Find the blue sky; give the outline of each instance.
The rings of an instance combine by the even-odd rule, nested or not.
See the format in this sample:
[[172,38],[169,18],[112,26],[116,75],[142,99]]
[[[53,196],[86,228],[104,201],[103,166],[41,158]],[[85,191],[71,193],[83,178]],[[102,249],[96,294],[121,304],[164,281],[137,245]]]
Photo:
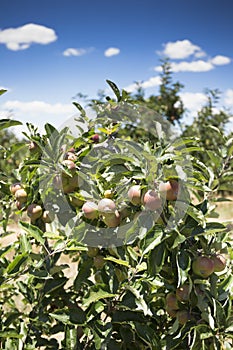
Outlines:
[[182,91],[182,98],[189,112],[189,122],[196,111],[205,101],[204,88],[220,89],[222,105],[233,110],[233,47],[232,43],[233,31],[233,2],[228,0],[188,0],[165,0],[161,1],[151,0],[85,1],[71,0],[11,0],[0,3],[0,86],[9,90],[0,99],[0,117],[11,116],[24,122],[28,121],[40,126],[46,121],[59,125],[76,112],[72,104],[72,97],[80,92],[92,98],[96,96],[98,90],[103,89],[108,93],[107,79],[114,81],[119,87],[134,91],[134,81],[142,82],[147,96],[158,92],[160,59],[166,56],[170,58],[175,79],[186,85]]

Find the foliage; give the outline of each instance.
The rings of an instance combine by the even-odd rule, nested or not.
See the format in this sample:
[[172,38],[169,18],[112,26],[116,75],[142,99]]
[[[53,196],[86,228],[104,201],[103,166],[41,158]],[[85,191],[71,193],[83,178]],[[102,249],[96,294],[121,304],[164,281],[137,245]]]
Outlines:
[[[207,349],[232,349],[232,298],[233,292],[231,226],[213,221],[214,209],[210,200],[214,195],[218,179],[212,169],[204,164],[196,155],[204,151],[196,142],[195,137],[177,138],[170,134],[164,120],[152,119],[153,113],[133,101],[112,82],[108,82],[117,97],[95,105],[97,117],[90,120],[79,103],[75,103],[81,114],[76,123],[78,133],[74,136],[67,127],[59,131],[49,124],[45,124],[43,136],[29,123],[27,134],[31,147],[17,168],[18,180],[26,192],[26,201],[21,199],[20,206],[16,211],[20,218],[17,235],[13,241],[1,247],[0,290],[1,313],[0,346],[3,350],[12,349],[154,349],[158,350]],[[127,195],[129,187],[139,185],[143,193],[149,189],[161,195],[161,205],[158,210],[147,210],[143,201],[137,205],[132,204]],[[203,278],[193,271],[193,263],[199,255],[211,259],[217,255],[225,256],[226,266],[219,272],[211,271],[210,276]],[[91,201],[98,205],[100,200],[110,195],[116,206],[115,212],[99,213],[93,220],[85,217],[81,204]],[[180,185],[176,200],[168,200],[162,197],[160,185],[170,180],[176,181]],[[34,203],[55,216],[55,220],[48,224],[42,215],[35,219],[26,216],[28,207]],[[10,192],[11,179],[6,178],[5,186],[9,190],[3,193],[3,200],[15,211],[17,195]],[[120,214],[120,222],[113,227],[106,224],[106,215],[116,215],[116,211]],[[230,162],[233,154],[232,139],[225,139],[225,154]],[[178,289],[188,285],[188,298],[178,299]],[[5,223],[2,237],[6,238],[11,233]],[[222,161],[222,152],[215,154],[215,164]],[[170,293],[177,302],[172,306],[167,303]],[[225,166],[221,171],[221,177],[228,176]],[[132,130],[140,130],[136,137]],[[75,163],[74,168],[65,159]],[[166,134],[162,129],[166,125]]]

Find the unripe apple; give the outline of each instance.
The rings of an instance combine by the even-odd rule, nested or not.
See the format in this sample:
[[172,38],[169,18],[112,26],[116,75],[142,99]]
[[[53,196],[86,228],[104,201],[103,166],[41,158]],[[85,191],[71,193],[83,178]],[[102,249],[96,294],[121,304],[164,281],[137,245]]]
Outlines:
[[109,199],[113,198],[114,194],[112,190],[105,190],[104,192],[104,196],[105,198],[109,198]]
[[96,271],[95,275],[94,273],[94,278],[96,283],[103,283],[103,280],[101,271]]
[[17,201],[21,203],[21,204],[26,202],[27,200],[27,196],[28,196],[26,191],[23,189],[18,189],[15,193],[15,197]]
[[191,316],[188,310],[179,310],[176,315],[178,322],[182,325],[186,324],[191,318]]
[[188,284],[185,284],[176,289],[176,296],[177,300],[179,300],[181,302],[187,302],[189,299],[190,292],[190,288]]
[[69,197],[71,205],[75,207],[80,207],[84,204],[84,200],[77,197],[73,195],[70,195]]
[[71,193],[77,190],[78,189],[79,181],[78,181],[79,179],[76,173],[75,175],[71,177],[67,176],[62,177],[62,188],[64,193],[66,194]]
[[118,211],[116,210],[115,212],[110,214],[104,215],[103,216],[103,221],[108,227],[112,227],[113,228],[119,226],[120,222],[120,215]]
[[108,198],[103,198],[105,199],[101,199],[98,204],[98,210],[102,215],[107,216],[109,214],[114,214],[116,209],[116,206],[113,200]]
[[126,280],[127,276],[128,277],[126,273],[119,268],[116,268],[115,271],[116,276],[118,280],[118,282],[122,282],[122,281]]
[[128,197],[130,202],[134,205],[140,205],[141,203],[141,189],[140,185],[134,185],[130,187],[128,191]]
[[93,258],[94,265],[96,268],[97,269],[101,269],[103,268],[105,264],[105,261],[103,257],[104,256],[98,255]]
[[10,189],[11,194],[14,195],[15,195],[15,192],[20,189],[22,189],[22,187],[20,183],[18,181],[17,183],[11,184]]
[[98,216],[98,207],[94,202],[88,201],[84,203],[82,207],[82,211],[85,217],[91,220],[93,220],[97,218]]
[[174,201],[177,199],[179,190],[179,185],[177,181],[175,180],[168,180],[170,181],[160,183],[159,187],[159,191],[160,195],[170,201]]
[[98,255],[97,254],[99,253],[99,248],[97,247],[88,247],[87,255],[90,257],[94,257]]
[[209,257],[205,256],[199,256],[193,261],[192,265],[192,269],[195,274],[203,278],[208,278],[214,271],[214,263]]
[[166,303],[166,307],[167,307],[173,310],[178,310],[179,308],[177,300],[175,293],[171,292],[167,294],[165,299]]
[[41,217],[43,212],[42,207],[39,205],[35,203],[31,204],[30,204],[27,209],[27,215],[32,219],[30,220],[34,221]]
[[54,220],[55,216],[54,212],[48,211],[50,210],[45,210],[42,215],[42,219],[44,222],[45,223],[50,223]]
[[144,194],[143,199],[143,203],[146,209],[151,210],[149,211],[154,211],[160,208],[162,204],[162,200],[160,198],[158,194],[155,190],[149,190]]
[[226,260],[224,256],[220,254],[218,254],[211,257],[212,262],[213,260],[214,266],[214,272],[220,272],[224,270],[226,266]]

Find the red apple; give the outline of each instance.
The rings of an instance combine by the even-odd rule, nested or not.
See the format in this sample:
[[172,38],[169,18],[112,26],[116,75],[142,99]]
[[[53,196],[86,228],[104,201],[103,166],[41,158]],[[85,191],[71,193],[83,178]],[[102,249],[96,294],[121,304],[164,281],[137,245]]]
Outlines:
[[130,202],[134,205],[140,205],[141,203],[141,189],[140,185],[134,185],[130,187],[128,191],[128,197]]
[[54,212],[48,211],[50,210],[45,210],[42,215],[42,220],[46,223],[50,223],[54,220],[55,216]]
[[179,190],[179,185],[177,181],[175,180],[168,180],[170,181],[160,183],[159,187],[159,191],[160,195],[170,201],[174,201],[177,199]]
[[82,207],[82,211],[85,217],[91,220],[93,220],[97,218],[98,216],[98,207],[94,202],[88,201],[84,203]]
[[22,187],[20,183],[19,182],[12,184],[10,187],[10,191],[12,195],[15,195],[15,192],[20,189],[22,189]]
[[107,216],[109,214],[114,214],[116,209],[116,207],[115,203],[112,199],[106,198],[102,199],[101,199],[98,204],[98,210],[102,215]]
[[199,256],[193,261],[192,265],[192,269],[195,274],[200,277],[204,278],[208,278],[214,271],[214,263],[209,257],[205,256]]
[[220,272],[224,270],[226,266],[226,260],[224,256],[220,254],[218,254],[211,257],[212,262],[213,260],[214,266],[214,272]]
[[[70,171],[72,175],[74,175],[76,171],[76,167],[75,163],[71,160],[65,159],[67,160],[63,160],[62,162],[62,166],[63,165]],[[62,173],[63,176],[68,176],[64,173]]]
[[29,205],[27,209],[27,215],[30,217],[32,221],[34,221],[41,217],[43,212],[42,207],[39,205],[35,203],[33,203]]
[[178,322],[182,325],[186,324],[191,318],[190,312],[187,310],[179,310],[176,315]]
[[98,143],[100,138],[99,135],[100,134],[95,134],[91,136],[91,140],[95,143]]
[[177,300],[179,300],[181,302],[187,302],[189,299],[190,292],[190,288],[188,284],[185,284],[176,289],[176,296]]
[[19,189],[15,192],[15,196],[16,200],[22,204],[22,203],[26,203],[27,201],[27,196],[28,196],[26,191],[23,189]]
[[178,310],[179,308],[176,296],[176,294],[172,292],[171,292],[167,294],[165,300],[166,304],[166,308],[167,307],[173,310]]
[[149,190],[144,194],[143,199],[143,203],[146,209],[151,210],[149,211],[154,211],[160,208],[162,204],[162,200],[160,198],[158,194],[155,190]]

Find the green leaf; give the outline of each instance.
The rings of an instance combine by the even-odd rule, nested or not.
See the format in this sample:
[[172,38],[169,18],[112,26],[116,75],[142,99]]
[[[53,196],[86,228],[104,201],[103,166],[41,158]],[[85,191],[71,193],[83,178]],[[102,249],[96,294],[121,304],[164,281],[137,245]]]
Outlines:
[[58,279],[50,279],[46,280],[43,292],[45,293],[43,294],[50,294],[56,290],[60,288],[67,282],[67,278],[65,277],[61,277]]
[[121,100],[121,96],[120,91],[117,86],[116,84],[109,80],[106,80],[106,81],[110,87],[113,91],[117,98],[118,102]]
[[20,339],[24,336],[23,335],[19,334],[16,332],[12,330],[13,331],[0,331],[0,338],[16,338]]
[[74,288],[77,292],[78,291],[83,283],[87,283],[86,281],[89,276],[90,276],[90,272],[93,264],[93,260],[91,259],[89,259],[83,263],[79,269],[78,275],[76,277],[74,281]]
[[[83,299],[83,306],[86,307],[87,307],[94,302],[95,302],[101,299],[110,298],[112,298],[116,295],[111,293],[110,293],[102,289],[98,286],[98,288],[96,288],[90,289],[90,291],[89,296]],[[96,287],[95,285],[94,287]]]
[[25,230],[28,234],[28,235],[32,237],[39,243],[43,245],[45,243],[45,239],[43,237],[43,232],[37,227],[31,224],[21,221],[19,222],[19,226]]
[[143,240],[142,243],[142,252],[144,256],[149,252],[155,248],[156,246],[160,244],[164,233],[162,227],[156,227],[150,232],[149,232]]
[[18,272],[22,264],[27,260],[28,255],[27,253],[23,253],[19,255],[18,255],[7,267],[5,271],[8,274],[13,274]]
[[112,261],[113,262],[120,265],[129,267],[129,263],[127,261],[115,258],[111,256],[109,257],[104,258],[104,260]]
[[0,122],[0,130],[4,130],[3,129],[19,125],[23,125],[21,124],[23,123],[15,120],[7,119],[1,119]]
[[65,314],[53,313],[49,313],[49,317],[50,316],[55,319],[65,324],[68,324],[69,322],[69,315],[68,315],[64,313]]
[[0,96],[5,93],[8,91],[5,89],[0,89]]
[[85,324],[86,320],[86,314],[81,308],[76,305],[72,305],[70,309],[70,315],[69,313],[70,318],[70,322],[74,324],[82,325]]

